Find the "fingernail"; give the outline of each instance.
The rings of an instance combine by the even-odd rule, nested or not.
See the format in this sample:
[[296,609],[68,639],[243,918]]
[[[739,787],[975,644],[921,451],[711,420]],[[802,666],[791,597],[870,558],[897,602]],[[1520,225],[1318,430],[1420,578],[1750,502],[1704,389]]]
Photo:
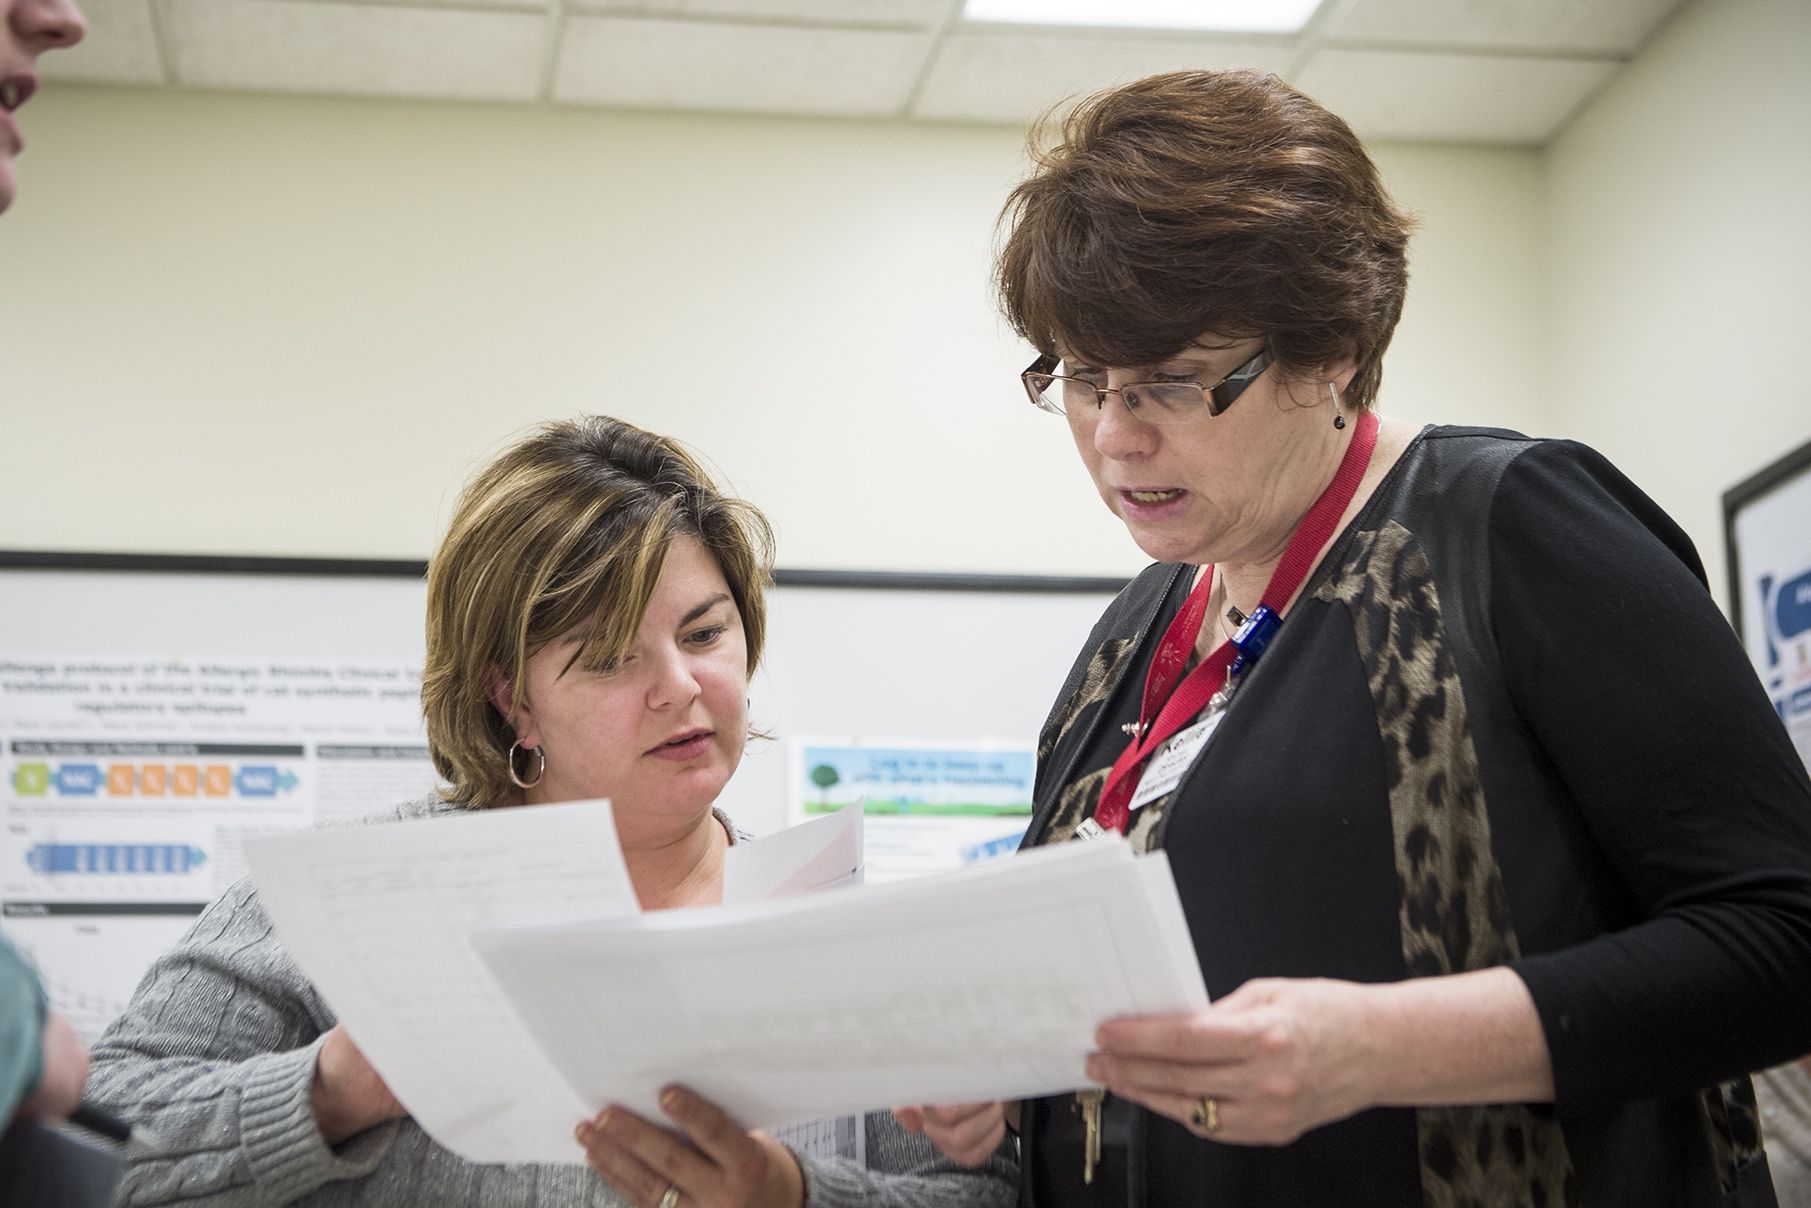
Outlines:
[[596,1130],[602,1131],[608,1128],[614,1120],[615,1110],[607,1107],[600,1112],[596,1119],[594,1126]]
[[589,1122],[580,1122],[575,1129],[574,1134],[576,1140],[583,1147],[589,1148],[593,1133],[592,1127]]
[[670,1087],[662,1091],[658,1102],[662,1110],[670,1115],[676,1113],[682,1105],[682,1097],[676,1088]]

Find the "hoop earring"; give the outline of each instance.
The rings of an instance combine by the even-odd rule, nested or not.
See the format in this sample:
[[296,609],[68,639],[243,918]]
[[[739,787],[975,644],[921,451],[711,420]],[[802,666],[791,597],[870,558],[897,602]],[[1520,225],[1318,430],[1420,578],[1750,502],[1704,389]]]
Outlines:
[[1336,383],[1329,380],[1328,384],[1335,414],[1333,424],[1335,430],[1343,430],[1346,426],[1346,420],[1340,408],[1339,394]]
[[[522,748],[519,741],[512,744],[506,756],[510,781],[517,787],[526,790],[538,785],[544,777],[546,769],[546,756],[543,748]],[[538,768],[534,780],[524,780],[517,770],[516,752],[519,748],[529,751],[538,756]]]

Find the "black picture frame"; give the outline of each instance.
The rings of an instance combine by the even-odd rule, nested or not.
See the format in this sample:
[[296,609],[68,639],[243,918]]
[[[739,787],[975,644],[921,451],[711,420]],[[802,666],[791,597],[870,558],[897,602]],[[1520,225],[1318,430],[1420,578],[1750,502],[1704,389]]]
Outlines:
[[[1737,519],[1741,513],[1781,489],[1811,474],[1811,442],[1806,442],[1726,491],[1722,500],[1730,620],[1745,647],[1752,648],[1754,636],[1745,631],[1743,600],[1743,578],[1740,543],[1737,534]],[[1807,542],[1811,545],[1811,526],[1807,527]]]

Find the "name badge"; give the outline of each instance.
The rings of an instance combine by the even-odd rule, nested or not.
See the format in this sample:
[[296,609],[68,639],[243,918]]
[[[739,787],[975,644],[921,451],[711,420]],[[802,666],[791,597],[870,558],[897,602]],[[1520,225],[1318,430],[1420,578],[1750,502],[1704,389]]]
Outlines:
[[1128,808],[1130,813],[1170,792],[1179,783],[1225,715],[1224,708],[1214,710],[1196,724],[1176,733],[1152,755]]

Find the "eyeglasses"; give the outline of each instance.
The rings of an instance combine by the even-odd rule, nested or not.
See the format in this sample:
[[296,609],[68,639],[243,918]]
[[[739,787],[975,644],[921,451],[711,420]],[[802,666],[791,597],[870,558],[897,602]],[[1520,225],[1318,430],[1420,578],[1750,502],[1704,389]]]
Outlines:
[[[1202,415],[1219,416],[1273,361],[1266,348],[1211,385],[1193,381],[1155,381],[1131,383],[1109,389],[1086,379],[1053,373],[1061,359],[1054,355],[1042,355],[1019,375],[1032,404],[1046,411],[1079,420],[1094,418],[1109,394],[1118,394],[1129,412],[1154,425],[1189,421]],[[1095,411],[1086,410],[1091,403]]]

